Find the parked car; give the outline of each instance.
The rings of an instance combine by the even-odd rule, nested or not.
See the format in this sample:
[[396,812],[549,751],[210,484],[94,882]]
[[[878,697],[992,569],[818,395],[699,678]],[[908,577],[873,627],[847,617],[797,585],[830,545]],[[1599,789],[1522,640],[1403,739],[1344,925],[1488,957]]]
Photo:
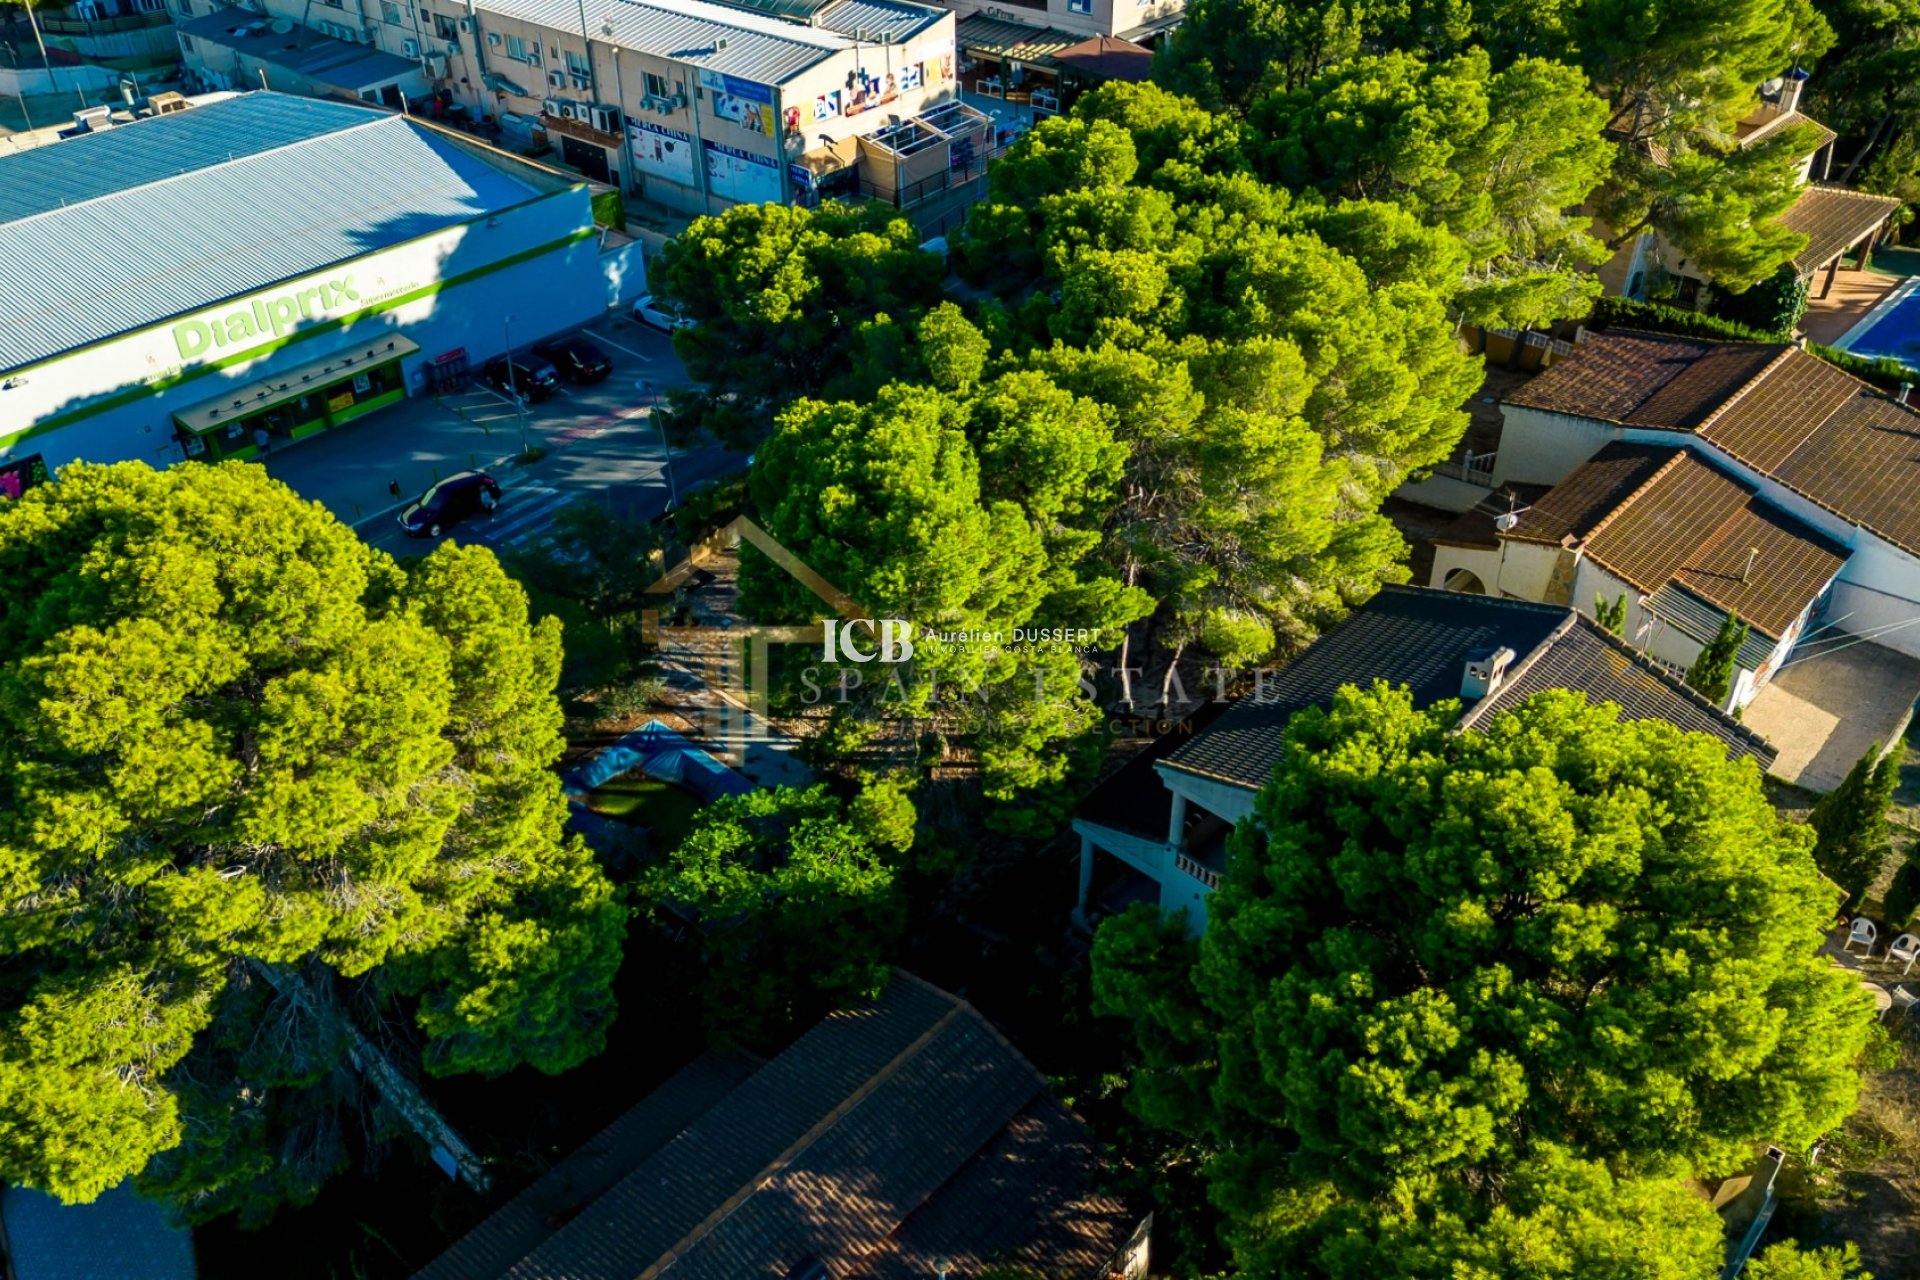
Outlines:
[[676,305],[668,301],[647,294],[634,302],[630,314],[634,320],[661,331],[670,333],[674,330],[691,326],[695,322],[681,315]]
[[398,514],[398,522],[409,536],[439,537],[444,531],[468,516],[484,513],[490,515],[499,503],[501,492],[499,485],[485,472],[465,471],[447,477],[431,487]]
[[612,362],[605,352],[584,335],[571,334],[535,345],[532,350],[535,355],[551,363],[558,371],[560,377],[577,384],[595,384],[608,377],[612,370]]
[[559,386],[559,375],[552,363],[537,355],[498,356],[486,363],[482,371],[482,380],[503,393],[516,394],[530,402],[538,402],[555,393]]

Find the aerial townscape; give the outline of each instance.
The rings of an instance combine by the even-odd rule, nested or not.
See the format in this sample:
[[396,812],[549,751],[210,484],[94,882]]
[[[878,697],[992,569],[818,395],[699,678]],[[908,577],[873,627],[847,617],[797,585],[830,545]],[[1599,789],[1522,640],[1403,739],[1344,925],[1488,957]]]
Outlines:
[[0,0],[0,1280],[1920,1280],[1920,645],[1920,0]]

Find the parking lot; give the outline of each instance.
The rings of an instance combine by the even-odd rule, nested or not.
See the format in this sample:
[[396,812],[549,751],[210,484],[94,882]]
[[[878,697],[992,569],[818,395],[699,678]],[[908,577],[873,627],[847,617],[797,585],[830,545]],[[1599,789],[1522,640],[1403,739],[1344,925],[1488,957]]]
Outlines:
[[[620,317],[601,319],[583,330],[608,356],[614,370],[602,383],[584,386],[563,383],[557,395],[523,407],[477,380],[466,389],[436,398],[419,396],[275,454],[267,460],[268,471],[357,527],[368,541],[396,553],[419,553],[428,544],[405,536],[393,518],[398,508],[444,477],[466,469],[487,469],[503,487],[501,504],[494,516],[460,523],[446,536],[506,548],[536,537],[568,503],[589,498],[649,516],[665,509],[672,491],[742,467],[745,459],[708,443],[669,452],[652,420],[643,381],[656,397],[689,381],[665,334]],[[524,467],[512,460],[529,446],[544,451],[542,459]]]

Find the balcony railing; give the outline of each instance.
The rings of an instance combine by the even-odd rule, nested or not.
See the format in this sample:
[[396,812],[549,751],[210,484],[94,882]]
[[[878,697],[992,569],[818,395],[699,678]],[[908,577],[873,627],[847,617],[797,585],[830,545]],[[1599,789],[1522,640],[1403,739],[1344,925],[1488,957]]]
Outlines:
[[1208,868],[1194,859],[1182,853],[1176,853],[1173,858],[1176,869],[1199,881],[1210,890],[1216,889],[1220,881],[1220,874]]

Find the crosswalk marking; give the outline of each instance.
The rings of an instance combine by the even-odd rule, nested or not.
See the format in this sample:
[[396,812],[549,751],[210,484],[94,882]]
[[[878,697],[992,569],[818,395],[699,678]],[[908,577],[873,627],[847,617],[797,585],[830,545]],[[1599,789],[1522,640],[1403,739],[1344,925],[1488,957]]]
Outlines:
[[487,540],[496,544],[519,543],[531,534],[545,528],[560,510],[579,496],[544,487],[514,493],[515,502],[503,504],[499,514],[483,531]]

